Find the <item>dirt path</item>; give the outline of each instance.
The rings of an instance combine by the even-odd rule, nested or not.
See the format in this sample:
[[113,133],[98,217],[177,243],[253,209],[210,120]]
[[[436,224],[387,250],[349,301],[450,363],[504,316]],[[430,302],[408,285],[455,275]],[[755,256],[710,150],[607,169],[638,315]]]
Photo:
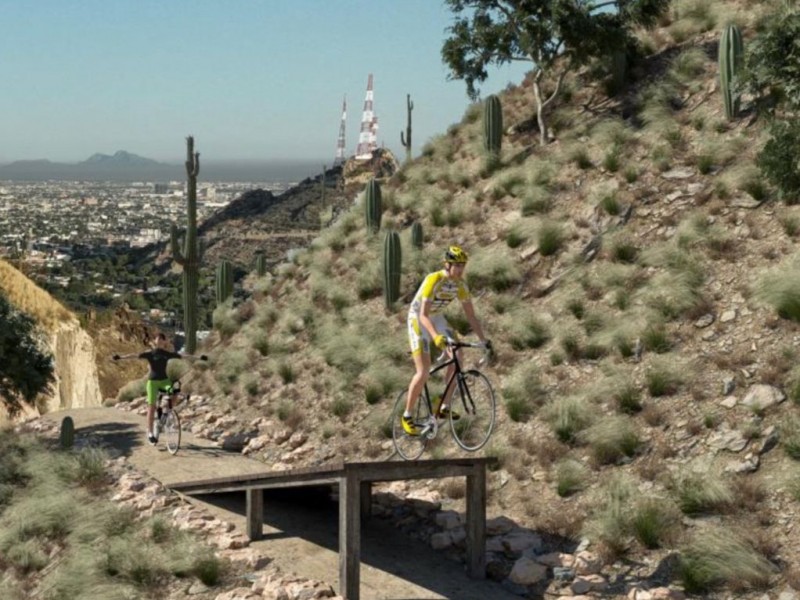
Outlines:
[[[419,540],[412,539],[382,519],[371,519],[362,528],[361,596],[363,600],[399,599],[520,600],[494,582],[470,580],[466,575],[463,564],[448,559]],[[74,419],[77,435],[91,433],[119,450],[137,470],[147,473],[166,485],[180,481],[264,472],[265,464],[236,454],[222,451],[211,442],[183,432],[180,452],[175,456],[168,455],[162,444],[154,448],[147,444],[144,435],[144,417],[112,408],[93,408],[57,412],[44,417],[58,422],[68,414]],[[265,493],[264,506],[265,538],[251,545],[271,558],[283,571],[322,580],[338,588],[338,504],[330,498],[330,489],[300,488],[296,490]],[[193,498],[219,517],[233,523],[239,531],[245,531],[245,501],[243,492]]]

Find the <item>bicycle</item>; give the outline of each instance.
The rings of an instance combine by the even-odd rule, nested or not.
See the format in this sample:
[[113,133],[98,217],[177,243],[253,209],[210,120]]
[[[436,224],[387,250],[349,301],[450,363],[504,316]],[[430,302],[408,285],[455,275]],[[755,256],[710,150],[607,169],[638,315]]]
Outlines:
[[156,438],[160,437],[162,433],[165,435],[165,442],[167,450],[170,454],[175,455],[180,448],[181,432],[180,418],[177,410],[173,405],[173,397],[177,396],[181,402],[186,402],[190,399],[190,394],[182,394],[181,391],[180,381],[176,381],[169,388],[160,388],[157,399],[155,420]]
[[[452,357],[442,361],[441,357],[429,370],[432,375],[454,363],[455,369],[446,386],[441,398],[446,396],[452,385],[456,385],[451,398],[448,419],[453,438],[462,449],[471,452],[477,451],[486,444],[494,428],[496,403],[493,388],[487,377],[477,369],[462,370],[461,364],[455,351],[460,348],[486,348],[481,342],[469,343],[448,340],[447,346],[452,352]],[[427,381],[415,406],[413,420],[421,432],[416,436],[407,435],[402,427],[401,418],[405,410],[407,395],[407,390],[401,390],[394,405],[392,413],[392,434],[394,446],[398,454],[405,460],[415,460],[422,454],[429,441],[437,437],[440,425],[438,416],[435,416]],[[461,412],[460,418],[453,419],[454,412]],[[457,404],[456,397],[460,398],[461,402]]]

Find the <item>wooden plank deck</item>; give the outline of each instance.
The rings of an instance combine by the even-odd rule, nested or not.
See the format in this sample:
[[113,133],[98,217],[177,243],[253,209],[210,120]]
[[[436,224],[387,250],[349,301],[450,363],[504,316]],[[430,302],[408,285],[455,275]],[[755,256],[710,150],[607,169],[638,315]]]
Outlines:
[[376,482],[464,476],[466,480],[467,571],[471,578],[481,579],[485,578],[486,468],[497,461],[493,458],[461,458],[452,459],[408,461],[341,462],[329,465],[180,482],[167,484],[170,489],[189,495],[212,494],[245,491],[247,500],[247,533],[253,541],[263,536],[263,491],[269,489],[326,485],[339,485],[339,593],[349,600],[359,600],[361,522],[369,516],[371,507],[371,485]]

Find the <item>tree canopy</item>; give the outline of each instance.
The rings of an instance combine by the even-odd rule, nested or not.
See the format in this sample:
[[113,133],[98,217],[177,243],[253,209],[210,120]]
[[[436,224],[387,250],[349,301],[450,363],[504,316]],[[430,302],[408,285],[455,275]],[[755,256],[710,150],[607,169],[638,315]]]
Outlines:
[[[479,96],[478,85],[488,77],[487,67],[517,61],[531,61],[533,66],[536,106],[542,144],[548,137],[543,112],[557,96],[566,73],[590,60],[625,50],[633,45],[633,26],[651,27],[669,6],[670,0],[444,0],[456,17],[442,48],[442,58],[450,70],[450,78],[465,80],[468,95],[474,100]],[[542,97],[541,83],[544,76],[552,81],[553,90],[547,98]]]
[[20,409],[23,401],[31,404],[38,394],[46,390],[53,379],[54,368],[52,356],[42,345],[36,331],[36,323],[32,318],[13,307],[5,295],[0,291],[0,322],[4,323],[0,331],[0,398],[12,415]]
[[800,10],[787,5],[768,17],[747,51],[745,71],[742,80],[742,86],[752,95],[756,111],[770,118],[770,132],[772,136],[758,155],[757,162],[765,176],[777,189],[784,202],[788,204],[800,204],[800,168],[797,149],[800,145],[800,126],[797,121],[800,111]]

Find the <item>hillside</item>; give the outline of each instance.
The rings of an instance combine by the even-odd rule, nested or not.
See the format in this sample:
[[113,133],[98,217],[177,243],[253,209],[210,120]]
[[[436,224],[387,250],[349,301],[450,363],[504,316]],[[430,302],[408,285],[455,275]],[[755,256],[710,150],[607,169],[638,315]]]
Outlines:
[[[651,52],[633,84],[616,98],[607,96],[602,82],[587,69],[566,80],[567,93],[550,116],[555,140],[540,148],[532,123],[532,82],[509,88],[501,97],[506,129],[499,169],[484,168],[480,104],[469,108],[462,121],[431,141],[420,156],[384,182],[382,231],[399,230],[403,249],[402,292],[406,301],[425,273],[439,267],[442,248],[457,241],[472,254],[466,273],[479,315],[499,352],[489,374],[498,394],[498,427],[484,453],[499,457],[502,466],[490,479],[491,516],[503,515],[549,541],[546,549],[572,552],[583,537],[603,563],[601,580],[616,586],[657,581],[691,585],[692,565],[708,567],[714,574],[706,598],[735,589],[738,598],[798,585],[798,545],[791,532],[798,505],[796,409],[798,372],[795,367],[800,339],[796,323],[780,316],[781,282],[797,281],[798,208],[777,202],[753,162],[764,141],[764,123],[749,114],[728,123],[723,117],[715,49],[722,24],[733,17],[744,28],[746,45],[764,3],[682,1],[657,31],[642,36]],[[368,235],[360,201],[269,277],[249,282],[253,298],[217,312],[211,367],[196,384],[229,416],[224,432],[238,429],[261,442],[248,450],[277,469],[332,460],[384,457],[392,452],[385,425],[395,397],[412,376],[405,331],[406,302],[384,309],[381,274],[383,235]],[[445,483],[431,488],[446,509],[462,506],[458,491]],[[458,453],[449,437],[441,435],[428,454],[438,458]],[[408,232],[413,221],[421,222],[426,238],[421,251],[412,249]],[[543,585],[556,594],[565,584],[549,578]],[[251,424],[266,414],[272,429]],[[224,430],[209,424],[205,434],[218,437]],[[506,579],[509,567],[499,566],[495,578]]]

